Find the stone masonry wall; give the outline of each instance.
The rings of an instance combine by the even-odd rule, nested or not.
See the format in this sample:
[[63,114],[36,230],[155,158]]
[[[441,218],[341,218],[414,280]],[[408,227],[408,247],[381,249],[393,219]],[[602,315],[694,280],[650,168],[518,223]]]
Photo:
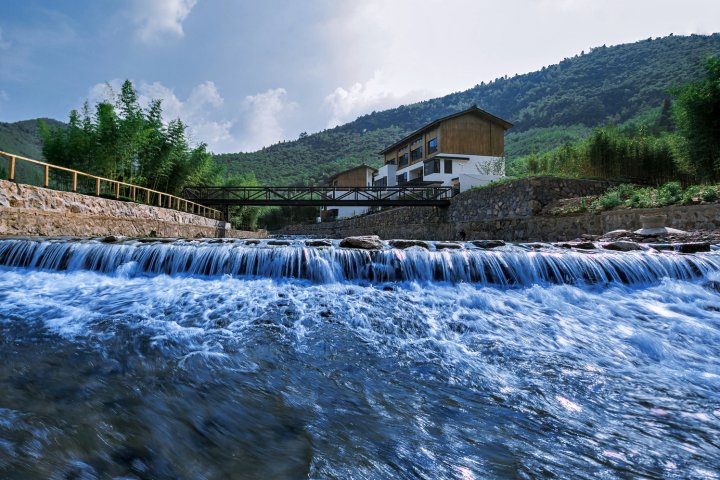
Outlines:
[[605,181],[570,179],[551,177],[532,177],[510,182],[502,183],[484,188],[467,191],[455,197],[448,213],[448,220],[452,223],[461,223],[469,221],[479,221],[533,216],[539,213],[545,205],[560,199],[601,194],[613,184]]
[[169,209],[114,200],[68,192],[61,192],[39,187],[0,180],[0,235],[77,236],[100,236],[104,235],[182,237],[186,238],[227,236],[239,238],[257,237],[258,233],[222,229],[225,223],[203,217]]
[[544,206],[559,199],[600,194],[610,186],[609,182],[536,177],[465,192],[455,197],[450,208],[398,208],[375,214],[322,224],[290,226],[278,233],[308,235],[321,237],[338,238],[347,236],[376,234],[383,238],[403,238],[429,240],[498,239],[509,241],[558,241],[574,239],[583,234],[599,235],[617,229],[635,230],[641,228],[639,215],[661,213],[668,215],[667,226],[683,230],[720,230],[720,204],[688,206],[673,206],[656,209],[623,209],[595,214],[590,213],[562,216],[537,215]]

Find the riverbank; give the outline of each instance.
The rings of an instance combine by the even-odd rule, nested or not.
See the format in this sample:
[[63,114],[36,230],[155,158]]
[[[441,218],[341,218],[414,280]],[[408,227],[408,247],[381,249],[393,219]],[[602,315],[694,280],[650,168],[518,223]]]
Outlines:
[[640,216],[662,214],[667,216],[667,227],[687,231],[720,232],[720,203],[702,203],[695,205],[674,205],[649,209],[623,208],[600,212],[561,213],[554,207],[565,199],[596,196],[605,191],[611,183],[601,181],[568,179],[552,177],[535,177],[504,183],[466,192],[455,196],[449,208],[427,207],[403,207],[338,221],[318,224],[292,225],[273,233],[333,238],[362,235],[378,235],[383,238],[408,238],[424,240],[466,240],[499,239],[510,242],[567,241],[586,235],[600,236],[607,232],[622,229],[632,231],[641,228]]

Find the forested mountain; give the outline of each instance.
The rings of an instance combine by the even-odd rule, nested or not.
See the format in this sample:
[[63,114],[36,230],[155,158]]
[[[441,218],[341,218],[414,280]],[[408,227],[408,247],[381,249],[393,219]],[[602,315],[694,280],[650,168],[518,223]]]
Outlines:
[[[43,160],[42,149],[42,142],[40,136],[38,123],[37,119],[33,119],[11,123],[0,122],[0,150],[19,155],[39,160]],[[63,123],[52,119],[44,119],[47,125],[54,128],[63,126]]]
[[589,135],[592,127],[609,123],[622,123],[639,117],[650,118],[659,112],[670,88],[694,81],[702,76],[707,57],[720,54],[720,33],[709,36],[672,36],[610,47],[602,46],[531,73],[502,78],[438,98],[362,116],[350,123],[288,142],[279,143],[256,152],[216,155],[216,160],[231,171],[243,173],[254,172],[261,184],[316,184],[340,170],[364,162],[376,166],[381,162],[376,152],[406,134],[435,119],[466,108],[474,104],[515,124],[506,136],[506,154],[510,163],[520,155],[548,150],[567,141]]

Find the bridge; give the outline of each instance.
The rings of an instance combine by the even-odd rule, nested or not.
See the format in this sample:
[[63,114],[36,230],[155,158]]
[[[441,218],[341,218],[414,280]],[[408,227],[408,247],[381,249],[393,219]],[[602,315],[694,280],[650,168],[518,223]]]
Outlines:
[[226,211],[229,206],[396,206],[449,206],[454,192],[452,187],[412,185],[412,186],[378,187],[233,187],[199,186],[185,187],[182,194],[185,199],[210,207],[216,207]]

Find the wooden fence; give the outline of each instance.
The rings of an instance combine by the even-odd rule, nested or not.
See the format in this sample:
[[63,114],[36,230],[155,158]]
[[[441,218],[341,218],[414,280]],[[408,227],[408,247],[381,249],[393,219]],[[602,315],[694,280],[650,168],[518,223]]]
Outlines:
[[[97,176],[2,151],[0,149],[0,159],[4,158],[9,161],[6,176],[9,181],[18,181],[16,177],[20,166],[23,162],[32,166],[36,172],[28,173],[27,168],[24,173],[27,179],[21,183],[42,183],[42,187],[63,191],[67,191],[126,201],[167,208],[198,215],[217,220],[223,219],[222,212],[177,196],[120,181]],[[4,167],[5,162],[0,162],[0,174]]]

